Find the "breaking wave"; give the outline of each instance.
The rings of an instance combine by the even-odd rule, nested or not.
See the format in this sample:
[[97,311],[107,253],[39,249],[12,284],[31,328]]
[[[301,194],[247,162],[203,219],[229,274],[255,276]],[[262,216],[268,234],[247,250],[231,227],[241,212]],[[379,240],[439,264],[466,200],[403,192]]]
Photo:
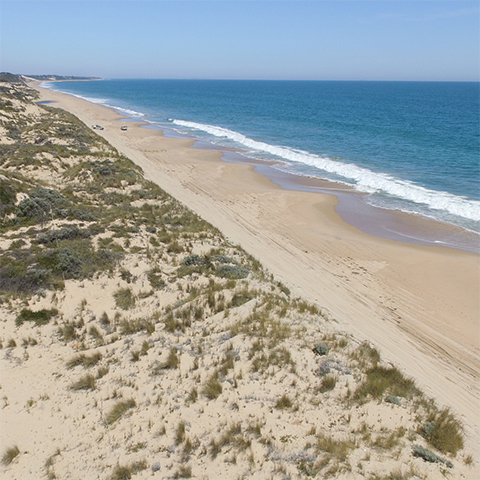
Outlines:
[[472,200],[446,192],[437,191],[425,188],[410,181],[400,179],[386,173],[375,172],[351,163],[347,163],[325,156],[318,155],[288,147],[272,145],[251,139],[240,133],[221,127],[174,119],[172,123],[179,126],[205,132],[216,137],[227,139],[253,152],[266,153],[284,161],[291,163],[302,164],[320,170],[319,177],[322,171],[340,177],[345,183],[352,185],[358,190],[369,194],[378,193],[387,195],[425,206],[432,210],[441,211],[472,221],[480,222],[480,201]]

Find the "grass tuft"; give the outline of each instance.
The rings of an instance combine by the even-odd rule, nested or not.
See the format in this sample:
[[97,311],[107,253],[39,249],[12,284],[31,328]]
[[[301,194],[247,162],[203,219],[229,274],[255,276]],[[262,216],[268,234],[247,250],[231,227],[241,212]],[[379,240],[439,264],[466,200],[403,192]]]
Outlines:
[[443,453],[448,453],[455,455],[464,446],[463,433],[460,422],[455,418],[448,408],[447,408],[435,414],[431,414],[427,422],[423,427],[420,432],[429,443],[435,448]]
[[275,404],[275,408],[282,410],[286,409],[291,408],[293,404],[290,398],[285,394],[278,399],[277,400]]
[[221,394],[223,390],[221,384],[218,379],[218,373],[216,372],[211,375],[205,383],[203,387],[202,393],[209,399],[211,400],[215,399]]
[[92,374],[87,374],[72,384],[70,387],[71,390],[94,390],[96,387],[96,383],[95,378]]
[[113,294],[117,307],[118,307],[124,310],[128,310],[134,307],[136,302],[135,296],[130,288],[120,288]]
[[96,352],[88,356],[84,354],[79,354],[69,360],[66,365],[67,369],[71,369],[75,367],[80,365],[84,367],[84,368],[88,368],[97,365],[100,360],[101,360],[102,356],[100,352]]
[[8,448],[5,452],[2,457],[2,462],[4,465],[8,465],[12,463],[13,461],[20,453],[19,447],[15,445],[15,446]]
[[136,400],[130,399],[125,401],[120,401],[115,404],[106,416],[105,420],[108,425],[112,424],[119,419],[130,409],[136,406]]
[[353,399],[360,403],[366,402],[368,398],[379,399],[388,391],[388,393],[395,396],[408,398],[418,392],[413,380],[405,377],[397,368],[387,368],[376,364],[367,370],[365,380],[358,386],[353,395]]

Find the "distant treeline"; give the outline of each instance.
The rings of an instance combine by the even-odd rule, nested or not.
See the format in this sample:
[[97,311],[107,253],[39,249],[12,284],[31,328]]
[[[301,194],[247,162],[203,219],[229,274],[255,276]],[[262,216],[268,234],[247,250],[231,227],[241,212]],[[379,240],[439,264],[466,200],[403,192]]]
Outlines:
[[101,78],[97,77],[92,77],[72,76],[50,75],[25,75],[28,77],[38,80],[98,80]]
[[72,76],[50,75],[19,75],[6,72],[0,72],[0,82],[24,83],[26,77],[38,80],[46,81],[63,80],[99,80],[99,77],[90,77]]

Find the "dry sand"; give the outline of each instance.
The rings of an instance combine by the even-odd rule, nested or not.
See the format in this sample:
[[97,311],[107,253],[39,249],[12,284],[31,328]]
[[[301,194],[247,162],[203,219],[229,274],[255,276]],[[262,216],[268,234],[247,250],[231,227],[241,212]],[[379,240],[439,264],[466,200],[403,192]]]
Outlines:
[[282,189],[247,165],[221,161],[219,152],[191,148],[191,141],[164,137],[159,130],[142,128],[141,124],[128,122],[128,131],[120,131],[120,116],[113,110],[84,100],[37,86],[43,100],[53,101],[52,105],[67,109],[88,125],[101,124],[106,128],[98,133],[142,168],[147,177],[219,229],[233,242],[238,244],[261,261],[277,279],[285,283],[295,294],[316,302],[326,309],[344,331],[351,333],[358,339],[368,339],[376,345],[384,358],[400,366],[406,374],[415,378],[419,386],[442,405],[451,407],[466,426],[467,448],[477,451],[480,444],[479,358],[480,280],[479,255],[443,247],[422,246],[379,238],[363,233],[341,220],[334,210],[336,198],[331,195]]

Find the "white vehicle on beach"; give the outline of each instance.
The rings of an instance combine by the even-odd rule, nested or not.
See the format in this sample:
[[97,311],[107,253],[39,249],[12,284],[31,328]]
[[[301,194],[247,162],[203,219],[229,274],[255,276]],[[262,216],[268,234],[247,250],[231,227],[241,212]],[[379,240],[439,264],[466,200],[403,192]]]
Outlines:
[[91,127],[94,129],[102,130],[105,128],[100,125],[99,125],[96,124]]
[[123,125],[122,127],[121,125],[121,130],[124,131],[128,130],[127,129],[127,126]]

